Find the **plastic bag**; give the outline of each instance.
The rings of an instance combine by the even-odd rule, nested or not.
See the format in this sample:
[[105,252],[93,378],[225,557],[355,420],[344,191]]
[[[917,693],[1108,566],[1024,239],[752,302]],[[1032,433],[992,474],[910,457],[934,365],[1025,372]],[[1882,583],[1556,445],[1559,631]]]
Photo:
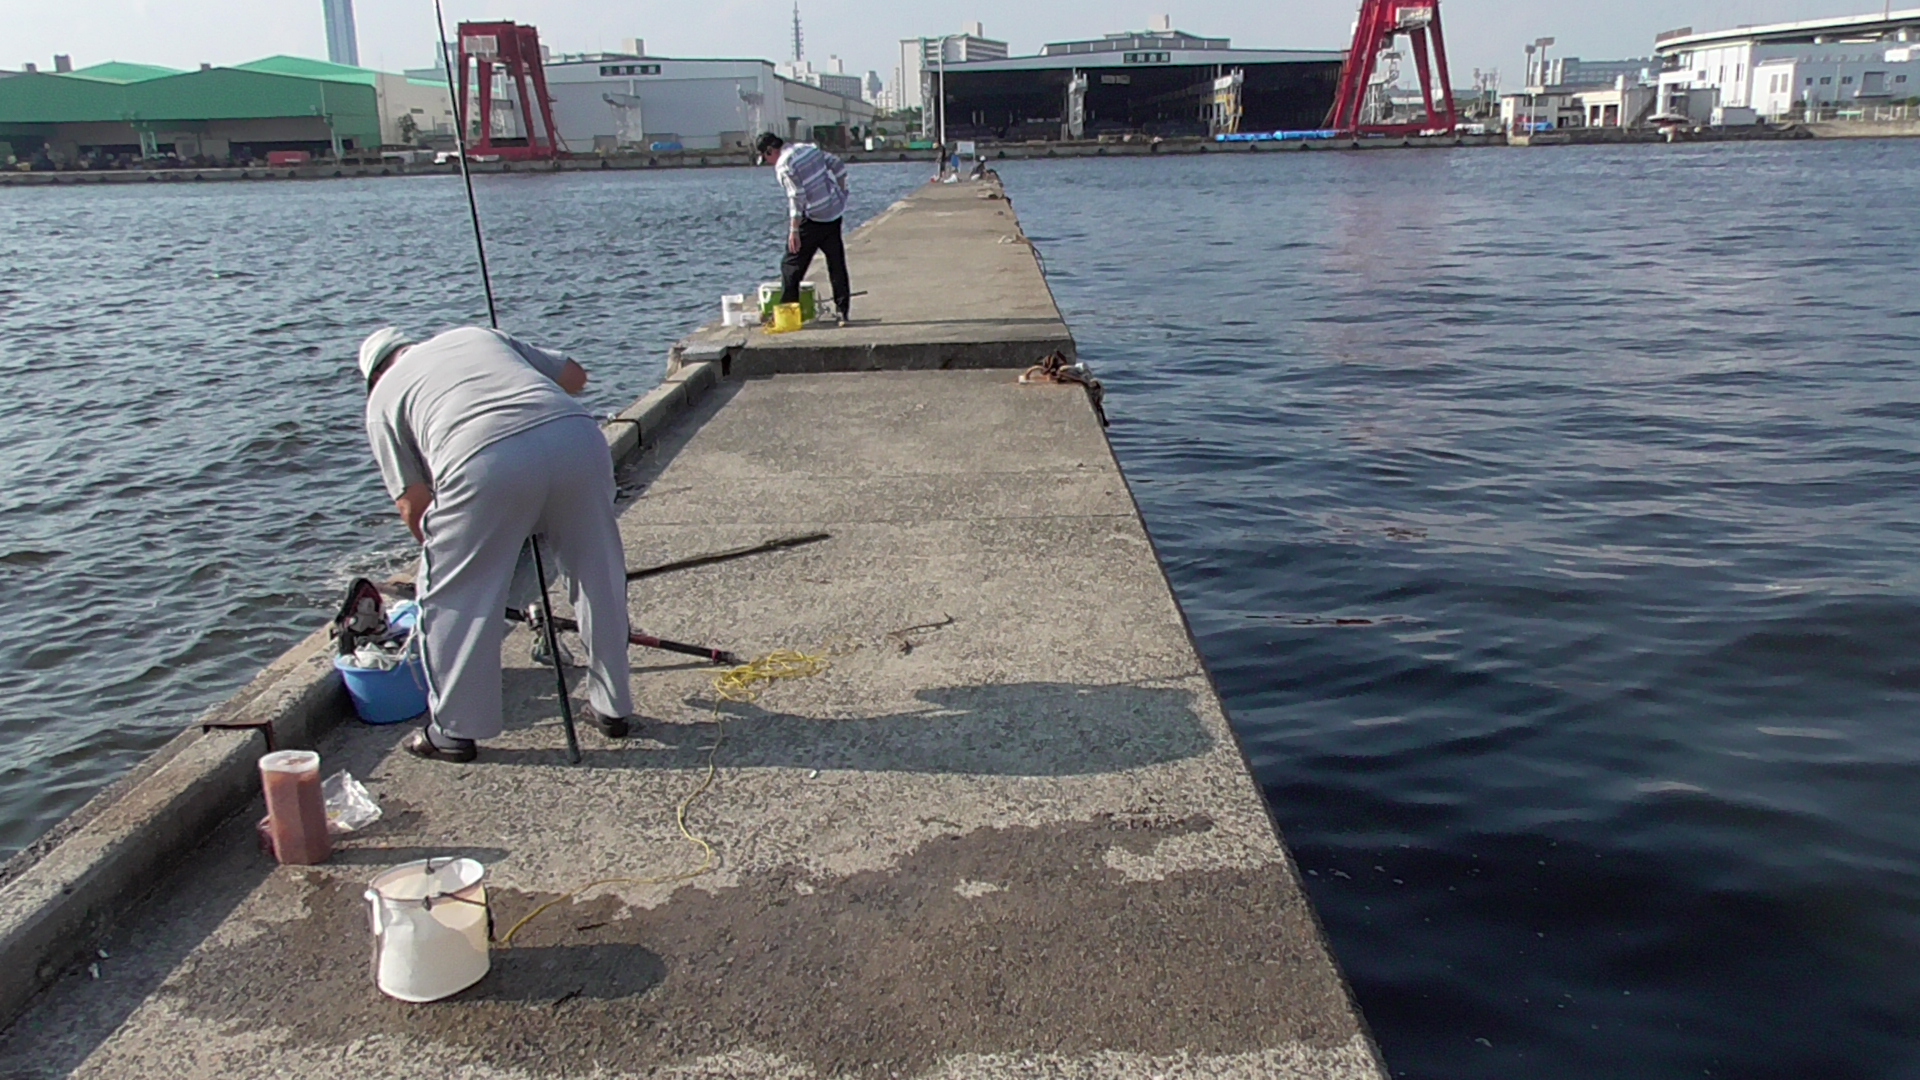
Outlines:
[[347,772],[341,771],[326,779],[322,788],[325,801],[329,832],[334,835],[346,835],[379,821],[382,815],[381,809],[362,785]]
[[378,642],[368,642],[353,652],[353,658],[349,663],[362,671],[393,671],[407,659],[407,655],[401,646],[392,646]]
[[362,670],[391,671],[406,663],[412,652],[419,615],[418,603],[412,601],[403,601],[393,605],[385,614],[385,628],[379,633],[364,633],[353,635],[353,648],[342,653],[346,666]]

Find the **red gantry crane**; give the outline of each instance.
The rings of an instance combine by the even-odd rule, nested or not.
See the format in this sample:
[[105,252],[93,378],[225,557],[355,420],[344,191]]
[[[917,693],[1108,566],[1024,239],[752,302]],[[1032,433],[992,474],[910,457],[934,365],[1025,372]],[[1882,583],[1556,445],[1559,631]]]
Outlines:
[[[468,80],[470,73],[477,78],[477,134],[469,152],[475,156],[494,156],[511,161],[553,160],[563,155],[545,77],[536,27],[508,22],[466,22],[459,25],[456,108],[467,124]],[[505,79],[517,96],[524,144],[497,145],[492,118],[496,68],[504,68]]]
[[[1344,136],[1376,135],[1389,136],[1452,134],[1459,122],[1452,93],[1438,0],[1363,0],[1351,51],[1341,73],[1336,102],[1324,126]],[[1426,111],[1424,121],[1399,123],[1367,117],[1370,90],[1383,53],[1390,51],[1401,34],[1409,38],[1418,73]],[[1437,98],[1433,79],[1437,69],[1439,84]]]

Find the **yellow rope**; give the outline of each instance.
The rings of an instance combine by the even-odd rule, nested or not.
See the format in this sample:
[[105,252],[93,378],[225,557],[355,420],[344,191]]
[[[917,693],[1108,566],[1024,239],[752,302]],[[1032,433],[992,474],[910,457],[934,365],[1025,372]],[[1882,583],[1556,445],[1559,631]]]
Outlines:
[[717,777],[717,754],[725,740],[724,718],[719,711],[720,702],[753,703],[771,686],[781,681],[800,680],[821,676],[831,668],[831,653],[810,654],[783,649],[717,674],[713,686],[716,697],[713,713],[719,734],[708,751],[705,775],[701,783],[678,804],[675,821],[683,838],[703,851],[703,861],[697,869],[676,875],[652,878],[615,877],[597,880],[542,904],[513,925],[499,940],[501,947],[510,947],[518,932],[545,912],[595,889],[609,885],[653,886],[677,884],[703,877],[718,867],[718,855],[712,845],[689,829],[688,814],[693,803],[711,789]]
[[790,650],[780,650],[741,666],[722,672],[714,680],[714,690],[720,700],[737,703],[751,703],[757,701],[766,688],[780,681],[812,678],[825,673],[832,666],[829,654],[808,654]]

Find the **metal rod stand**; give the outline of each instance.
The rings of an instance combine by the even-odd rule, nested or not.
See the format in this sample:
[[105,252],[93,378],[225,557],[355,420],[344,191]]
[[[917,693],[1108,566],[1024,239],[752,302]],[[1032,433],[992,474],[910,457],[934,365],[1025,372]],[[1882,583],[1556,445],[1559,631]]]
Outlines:
[[537,536],[530,539],[543,608],[542,624],[557,681],[559,699],[570,763],[578,765],[582,759],[569,692],[552,612],[552,602],[540,542]]

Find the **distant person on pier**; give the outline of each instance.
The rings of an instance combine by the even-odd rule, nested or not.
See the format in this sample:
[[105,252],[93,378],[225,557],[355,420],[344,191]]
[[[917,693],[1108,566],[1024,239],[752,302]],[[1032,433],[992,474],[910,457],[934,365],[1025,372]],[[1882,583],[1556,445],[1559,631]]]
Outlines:
[[846,167],[842,160],[812,144],[788,144],[772,133],[761,134],[755,148],[762,163],[772,164],[787,196],[790,214],[787,254],[783,262],[782,304],[798,303],[801,283],[817,253],[826,256],[839,325],[849,324],[851,291],[842,232],[842,221],[851,192]]
[[429,695],[428,725],[405,740],[404,749],[418,757],[459,762],[475,760],[478,742],[503,733],[501,649],[509,590],[519,554],[529,538],[537,535],[573,583],[571,597],[588,651],[590,719],[609,739],[626,737],[632,712],[625,555],[615,513],[615,486],[607,444],[595,417],[573,399],[587,386],[587,372],[573,360],[486,328],[458,328],[417,344],[392,326],[367,337],[358,355],[367,390],[366,425],[383,480],[406,526],[423,545],[417,594],[421,609],[419,631]]

